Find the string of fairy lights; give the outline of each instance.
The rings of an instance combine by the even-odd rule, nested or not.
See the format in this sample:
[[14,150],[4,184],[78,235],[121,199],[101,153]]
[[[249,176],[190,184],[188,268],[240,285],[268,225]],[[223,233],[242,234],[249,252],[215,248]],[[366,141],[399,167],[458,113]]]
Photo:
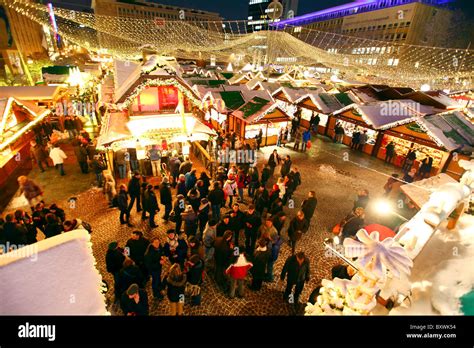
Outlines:
[[[338,70],[348,76],[357,77],[370,77],[387,83],[419,86],[424,83],[445,88],[464,89],[473,87],[472,73],[474,69],[474,50],[420,46],[361,38],[317,30],[312,28],[286,26],[282,28],[250,33],[246,21],[217,21],[213,22],[185,21],[163,21],[157,24],[153,19],[100,15],[58,8],[54,9],[59,34],[74,43],[91,51],[106,52],[122,59],[136,59],[140,57],[143,46],[151,47],[161,54],[188,59],[209,59],[214,56],[217,61],[231,62],[236,67],[242,66],[248,63],[262,66],[266,64],[315,66],[319,65]],[[23,0],[0,0],[3,5],[43,25],[50,25],[47,6]]]

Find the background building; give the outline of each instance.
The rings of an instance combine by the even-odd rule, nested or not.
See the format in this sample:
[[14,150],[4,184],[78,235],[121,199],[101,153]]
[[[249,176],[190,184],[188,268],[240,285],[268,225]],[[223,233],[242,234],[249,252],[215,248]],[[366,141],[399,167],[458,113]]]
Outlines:
[[159,4],[145,1],[130,1],[108,0],[92,0],[92,7],[96,15],[104,15],[124,17],[154,19],[158,18],[166,20],[207,21],[221,21],[222,19],[218,13],[199,10]]
[[410,44],[433,46],[449,46],[449,33],[452,29],[454,12],[447,7],[454,0],[363,0],[330,8],[281,21],[278,25],[302,26],[308,28],[370,39],[386,41],[392,41]]
[[10,77],[25,74],[25,65],[28,58],[39,59],[47,57],[47,45],[44,38],[45,34],[41,25],[27,17],[8,7],[0,5],[0,78]]
[[252,32],[257,31],[269,29],[268,28],[269,19],[266,10],[271,2],[271,0],[249,0],[248,13],[248,19],[247,28],[248,32]]
[[287,19],[288,18],[293,18],[297,15],[298,5],[298,0],[282,0],[283,8],[283,18]]

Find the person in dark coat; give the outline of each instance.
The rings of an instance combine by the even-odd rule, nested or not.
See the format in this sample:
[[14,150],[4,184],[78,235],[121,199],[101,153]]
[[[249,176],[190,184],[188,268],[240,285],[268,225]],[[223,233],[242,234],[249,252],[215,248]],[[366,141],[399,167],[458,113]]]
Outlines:
[[219,184],[219,182],[214,182],[213,189],[209,192],[208,197],[207,197],[211,205],[212,215],[212,216],[215,220],[219,220],[220,218],[220,213],[221,207],[225,205],[225,196],[223,191]]
[[128,184],[128,193],[130,197],[130,203],[128,207],[128,209],[131,213],[131,211],[136,200],[136,205],[137,213],[141,212],[142,211],[140,199],[141,197],[141,189],[140,191],[141,185],[141,177],[140,173],[136,171],[131,179]]
[[125,316],[149,316],[149,308],[147,294],[145,290],[139,288],[138,284],[133,284],[129,286],[126,292],[123,293],[121,300],[121,308]]
[[429,177],[432,169],[433,162],[433,158],[429,156],[426,156],[422,161],[421,165],[418,172],[418,175],[420,179],[425,179],[423,178]]
[[146,194],[148,184],[145,182],[144,181],[141,185],[140,192],[140,197],[142,204],[142,208],[141,220],[145,220],[148,218],[146,212],[146,210],[144,206],[145,198],[145,192]]
[[65,220],[65,213],[63,209],[57,206],[57,204],[53,203],[49,208],[49,212],[53,214],[62,222],[66,221]]
[[385,162],[387,163],[391,163],[396,153],[395,152],[395,144],[392,142],[391,142],[386,146],[385,151],[386,149]]
[[179,177],[177,185],[177,190],[176,194],[179,195],[181,194],[182,195],[186,197],[187,195],[188,190],[186,188],[185,178],[183,174],[180,174]]
[[[285,263],[281,273],[280,280],[284,281],[287,276],[287,285],[283,296],[284,300],[290,303],[298,304],[299,297],[304,287],[304,283],[310,281],[310,263],[303,252],[299,252],[295,255],[293,255],[288,258]],[[293,298],[289,297],[294,286],[295,290]]]
[[342,235],[343,239],[348,238],[354,238],[356,234],[365,224],[365,212],[364,208],[358,207],[345,218],[341,224],[342,231]]
[[211,184],[210,182],[210,178],[209,177],[205,171],[202,171],[200,175],[199,180],[202,181],[203,185],[201,189],[200,188],[201,197],[207,197],[207,196],[209,192],[209,188]]
[[32,214],[32,218],[34,226],[44,232],[46,222],[45,218],[49,211],[45,206],[44,202],[41,202],[36,204],[34,211]]
[[185,200],[183,195],[179,194],[178,196],[177,194],[177,199],[174,204],[173,209],[173,213],[175,224],[175,230],[176,234],[180,234],[181,232],[182,222],[182,218],[181,214],[185,211]]
[[244,215],[245,235],[245,248],[247,255],[252,255],[256,245],[257,235],[259,229],[262,223],[261,216],[259,212],[257,212],[254,205],[250,204],[247,211]]
[[412,167],[414,162],[417,158],[417,155],[415,150],[409,150],[405,159],[402,169],[404,173],[406,173],[410,171]]
[[138,231],[134,231],[131,235],[131,238],[127,241],[126,246],[126,253],[136,264],[140,269],[145,276],[148,276],[147,270],[144,264],[144,256],[149,244],[150,244],[149,240],[144,237],[142,232]]
[[190,288],[191,302],[192,306],[200,305],[202,297],[201,289],[201,285],[203,281],[204,262],[198,254],[195,254],[190,257],[188,262],[186,263],[187,275],[186,273],[188,283]]
[[222,290],[227,291],[227,285],[226,278],[224,273],[231,263],[232,258],[234,254],[234,249],[232,242],[233,234],[231,230],[227,230],[222,237],[218,237],[215,239],[214,246],[215,250],[214,254],[215,264],[215,279],[217,284]]
[[41,172],[45,172],[43,165],[44,164],[49,168],[48,158],[49,156],[46,150],[43,145],[36,144],[38,143],[34,140],[30,142],[31,147],[30,148],[30,153],[33,159],[37,164]]
[[252,261],[253,265],[251,272],[253,277],[251,286],[249,288],[252,290],[256,291],[260,290],[264,279],[266,275],[266,267],[271,256],[271,250],[268,249],[268,242],[264,239],[260,239],[257,243],[257,247],[254,254]]
[[26,238],[26,244],[30,245],[37,242],[37,230],[35,226],[31,217],[25,212],[20,209],[15,211],[14,215],[18,228],[22,231],[21,234],[24,234]]
[[355,269],[348,265],[335,265],[331,270],[332,279],[337,278],[351,280],[354,275],[357,271]]
[[282,162],[281,168],[280,172],[282,178],[283,177],[287,176],[290,172],[292,162],[289,155],[288,154]]
[[144,194],[144,200],[143,204],[144,208],[149,215],[149,224],[150,228],[155,228],[159,226],[155,224],[155,216],[160,210],[158,203],[158,201],[154,190],[153,185],[149,184],[145,193]]
[[184,233],[185,233],[187,237],[196,235],[198,226],[198,217],[196,213],[191,205],[187,205],[185,211],[181,213],[181,216],[184,223]]
[[272,214],[272,221],[273,225],[277,231],[278,235],[281,235],[281,233],[287,217],[284,211],[282,211],[273,216]]
[[232,207],[232,210],[227,213],[230,215],[230,222],[229,220],[230,230],[233,232],[234,236],[234,244],[235,246],[239,246],[239,242],[240,232],[244,230],[245,226],[245,217],[244,213],[240,210],[240,207],[238,203],[234,203]]
[[[275,168],[280,164],[281,160],[280,156],[278,154],[277,150],[275,149],[269,157],[269,158],[267,163],[270,169],[270,176],[273,176]],[[263,179],[262,182],[264,181]],[[262,174],[263,176],[263,173]]]
[[114,284],[115,302],[119,301],[121,294],[119,286],[119,273],[123,266],[125,259],[126,259],[123,253],[123,249],[118,247],[118,243],[114,241],[109,244],[108,249],[106,255],[106,267],[107,271],[113,275],[114,280]]
[[123,268],[119,271],[118,280],[118,288],[116,291],[120,292],[121,294],[128,289],[129,286],[133,284],[137,284],[140,288],[144,288],[146,283],[146,279],[139,267],[130,259],[126,258],[123,264]]
[[367,189],[363,189],[358,192],[357,198],[354,203],[353,209],[356,209],[357,207],[361,207],[365,209],[367,207],[369,200],[369,192]]
[[175,185],[179,176],[180,172],[179,171],[181,163],[181,162],[176,156],[172,156],[169,160],[170,169],[170,173],[173,178],[173,184]]
[[46,216],[46,224],[44,230],[45,238],[49,238],[60,234],[63,232],[63,226],[59,219],[54,214],[50,213],[49,212]]
[[147,270],[151,277],[151,285],[153,292],[154,298],[159,299],[163,299],[161,292],[163,288],[161,280],[162,266],[165,261],[165,254],[158,237],[154,237],[149,244],[145,253],[144,259],[144,263]]
[[169,261],[173,264],[178,263],[182,266],[184,266],[185,261],[187,254],[188,247],[186,241],[182,239],[181,240],[172,228],[167,231],[167,240],[163,248],[165,256],[168,257]]
[[308,198],[305,199],[302,204],[301,209],[303,211],[304,215],[308,222],[308,224],[310,224],[315,210],[317,206],[317,201],[315,191],[310,191],[308,194]]
[[196,213],[199,207],[201,198],[200,195],[199,191],[195,188],[192,188],[192,189],[188,191],[187,200],[190,206],[191,205],[193,209]]
[[275,201],[272,203],[268,212],[269,214],[273,216],[277,215],[281,212],[283,211],[283,202],[281,198],[277,197]]
[[74,150],[74,152],[76,156],[78,162],[82,173],[84,174],[88,174],[88,170],[87,153],[86,147],[78,140],[79,141],[73,142]]
[[129,227],[133,227],[133,225],[129,223],[130,219],[130,212],[128,209],[128,195],[126,186],[123,183],[121,186],[120,184],[119,192],[117,197],[117,201],[118,207],[120,211],[120,223],[123,224],[127,224]]
[[248,176],[249,183],[248,186],[248,195],[253,199],[255,193],[259,185],[259,175],[258,170],[256,167],[252,167],[249,169]]
[[90,167],[95,175],[96,175],[97,182],[97,186],[99,187],[103,187],[103,171],[107,169],[107,167],[103,161],[102,160],[100,155],[95,155],[92,160],[90,164]]
[[292,249],[292,254],[296,253],[295,252],[296,244],[301,238],[304,233],[308,230],[309,226],[308,220],[305,217],[303,211],[298,211],[297,215],[291,220],[288,230],[289,241],[291,245]]
[[[22,232],[16,222],[13,214],[7,214],[5,217],[5,222],[3,225],[3,237],[6,243],[17,246],[26,244],[26,236],[22,234]],[[5,252],[9,252],[6,249]]]
[[192,170],[192,162],[188,159],[190,158],[186,158],[186,160],[182,163],[181,164],[179,168],[179,174],[185,175],[186,174]]
[[256,211],[261,215],[263,215],[264,209],[268,207],[269,197],[268,191],[267,190],[263,184],[256,191],[254,196],[253,203],[255,206]]
[[230,219],[230,214],[225,214],[227,215],[224,215],[221,221],[217,224],[216,229],[216,236],[218,237],[222,237],[226,231],[231,230]]
[[185,288],[187,280],[186,274],[182,272],[181,266],[178,264],[173,264],[170,268],[168,275],[164,279],[164,283],[167,288],[167,296],[170,303],[170,314],[173,316],[179,315],[183,315],[183,311],[185,299]]
[[163,218],[167,223],[172,209],[172,195],[168,177],[164,176],[162,182],[159,187],[160,197],[160,203],[165,206],[165,210]]
[[[266,164],[262,170],[261,177],[261,184],[264,188],[272,175],[272,170],[269,164]],[[274,171],[274,168],[273,169]]]
[[203,233],[207,224],[209,220],[210,212],[210,204],[207,198],[202,198],[199,207],[197,211],[198,213],[198,219],[199,227],[198,240],[201,240],[202,238]]

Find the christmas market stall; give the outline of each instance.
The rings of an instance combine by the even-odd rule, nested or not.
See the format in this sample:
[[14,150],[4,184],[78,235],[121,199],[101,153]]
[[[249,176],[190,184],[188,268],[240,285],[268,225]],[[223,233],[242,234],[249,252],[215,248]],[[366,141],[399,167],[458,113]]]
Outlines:
[[[6,190],[17,187],[16,178],[19,171],[24,170],[28,171],[32,168],[32,163],[30,155],[30,141],[35,139],[34,127],[43,120],[50,114],[50,110],[38,107],[35,105],[25,101],[20,101],[12,97],[8,98],[0,98],[0,115],[1,119],[0,124],[0,191],[2,191],[2,197],[6,197],[8,193]],[[15,180],[10,179],[15,178]]]
[[263,131],[262,146],[275,145],[281,128],[286,128],[290,119],[289,115],[279,107],[277,103],[259,97],[255,97],[237,110],[230,114],[229,119],[229,130],[235,132],[244,139],[255,139],[261,130]]
[[[207,140],[214,132],[200,122],[191,112],[193,108],[199,107],[201,103],[200,99],[187,83],[173,72],[173,69],[168,66],[159,65],[153,55],[142,65],[129,70],[129,76],[121,75],[122,84],[117,87],[115,104],[109,106],[116,111],[107,116],[106,126],[102,129],[98,145],[108,148],[108,159],[113,168],[113,157],[110,150],[117,154],[125,151],[131,154],[130,169],[135,170],[138,164],[146,160],[146,147],[155,145],[159,148],[162,157],[164,151],[174,150],[185,155],[189,154],[188,141],[196,141]],[[148,174],[144,167],[140,166],[141,170]],[[207,136],[202,136],[202,130],[206,132]]]
[[409,151],[414,151],[417,157],[412,167],[418,170],[422,160],[428,156],[433,158],[431,174],[436,174],[442,171],[452,175],[456,178],[459,178],[463,171],[457,164],[458,159],[467,158],[467,156],[471,152],[474,145],[474,125],[467,120],[463,113],[459,112],[446,112],[448,113],[435,114],[422,117],[418,117],[402,125],[393,127],[384,131],[379,150],[377,154],[378,158],[385,158],[385,148],[388,143],[393,142],[396,154],[394,164],[398,166],[403,165],[405,158]]

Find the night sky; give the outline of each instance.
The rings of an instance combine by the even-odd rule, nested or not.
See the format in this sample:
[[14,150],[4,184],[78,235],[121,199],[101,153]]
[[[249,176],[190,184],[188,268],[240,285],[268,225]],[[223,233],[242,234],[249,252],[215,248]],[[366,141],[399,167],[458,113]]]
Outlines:
[[[153,2],[164,4],[210,11],[217,12],[227,20],[247,19],[248,15],[248,0],[147,0]],[[299,0],[298,15],[304,14],[335,6],[351,2],[351,0]],[[52,2],[56,6],[80,10],[85,10],[88,6],[90,10],[91,0],[40,0],[44,3]],[[456,0],[455,7],[461,9],[469,17],[474,21],[474,0]]]

